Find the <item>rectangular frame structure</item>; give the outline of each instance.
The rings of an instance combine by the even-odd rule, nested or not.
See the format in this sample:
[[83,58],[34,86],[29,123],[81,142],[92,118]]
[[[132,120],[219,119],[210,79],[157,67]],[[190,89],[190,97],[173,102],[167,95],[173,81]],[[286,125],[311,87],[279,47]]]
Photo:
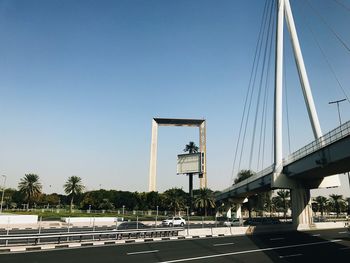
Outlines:
[[157,191],[156,185],[157,163],[157,150],[158,130],[158,126],[165,126],[188,127],[195,127],[199,128],[199,134],[200,152],[203,153],[202,164],[202,175],[200,178],[200,188],[207,188],[206,159],[206,121],[203,119],[182,119],[160,118],[152,118],[152,129],[151,150],[150,157],[149,180],[149,191]]

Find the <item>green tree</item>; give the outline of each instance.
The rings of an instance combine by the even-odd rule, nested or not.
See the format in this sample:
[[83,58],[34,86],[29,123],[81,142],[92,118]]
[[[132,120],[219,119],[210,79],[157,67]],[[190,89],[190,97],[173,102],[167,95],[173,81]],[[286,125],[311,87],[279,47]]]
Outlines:
[[214,208],[215,206],[215,200],[213,194],[213,193],[210,189],[206,188],[202,188],[201,190],[200,188],[194,202],[195,207],[203,209],[203,207],[205,212],[204,215],[207,216],[207,208]]
[[234,184],[236,184],[254,175],[254,172],[248,169],[249,170],[242,170],[237,174],[237,178],[234,180]]
[[281,190],[277,192],[277,196],[281,201],[282,209],[283,207],[284,218],[286,218],[286,214],[289,207],[290,196],[290,192],[287,190]]
[[30,204],[34,202],[36,199],[41,193],[42,188],[42,184],[39,181],[39,176],[36,174],[25,174],[25,176],[24,177],[20,179],[20,181],[18,185],[19,190],[25,197],[26,202],[27,200],[27,208],[28,210]]
[[71,199],[70,204],[70,212],[72,212],[74,197],[82,193],[85,188],[83,184],[82,185],[82,180],[80,177],[76,176],[70,176],[64,185],[64,190],[67,195],[70,195]]
[[328,200],[326,197],[322,196],[317,196],[314,200],[317,206],[317,209],[320,213],[321,211],[321,216],[323,216],[324,211],[327,206]]
[[337,216],[338,218],[341,210],[342,205],[343,206],[345,202],[342,195],[331,194],[330,197],[329,201],[332,208],[336,211]]
[[112,210],[114,209],[114,205],[109,201],[110,200],[106,198],[104,199],[103,199],[101,203],[100,203],[98,208],[100,209],[107,210]]
[[199,149],[193,141],[190,141],[189,144],[186,145],[184,150],[183,150],[184,152],[193,153],[197,153]]
[[176,215],[176,211],[178,211],[185,208],[185,202],[186,198],[184,198],[185,194],[185,192],[181,189],[177,188],[173,188],[164,192],[164,198],[165,206],[169,209],[174,211],[174,215]]

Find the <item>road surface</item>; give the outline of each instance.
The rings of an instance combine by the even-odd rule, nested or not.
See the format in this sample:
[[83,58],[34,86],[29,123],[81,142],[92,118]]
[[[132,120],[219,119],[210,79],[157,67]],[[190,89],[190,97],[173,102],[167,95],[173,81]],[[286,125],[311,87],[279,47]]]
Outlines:
[[155,242],[137,244],[117,245],[98,247],[84,247],[76,249],[67,249],[47,251],[41,251],[12,254],[0,254],[0,263],[18,263],[22,262],[31,263],[55,263],[61,262],[74,263],[78,262],[91,263],[140,262],[144,263],[151,262],[205,262],[299,262],[348,262],[350,255],[350,237],[348,232],[343,228],[342,229],[322,230],[303,232],[291,232],[267,234],[261,235],[195,239],[188,240]]

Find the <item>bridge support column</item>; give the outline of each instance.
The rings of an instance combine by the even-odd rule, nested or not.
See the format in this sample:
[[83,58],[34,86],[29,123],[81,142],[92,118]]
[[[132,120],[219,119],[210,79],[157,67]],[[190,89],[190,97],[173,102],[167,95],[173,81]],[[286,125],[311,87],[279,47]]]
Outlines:
[[307,226],[311,224],[312,224],[312,210],[311,205],[310,190],[302,187],[298,187],[291,189],[291,197],[292,215],[293,225],[297,227],[303,225]]
[[242,203],[236,203],[236,218],[242,218],[242,214],[241,210],[242,206]]

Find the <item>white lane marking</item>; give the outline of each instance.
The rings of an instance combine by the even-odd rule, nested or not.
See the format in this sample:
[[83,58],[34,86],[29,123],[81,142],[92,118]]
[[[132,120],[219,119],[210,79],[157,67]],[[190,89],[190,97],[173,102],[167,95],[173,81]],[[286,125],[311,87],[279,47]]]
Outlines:
[[338,248],[341,250],[346,250],[350,249],[350,247],[347,247],[343,248]]
[[319,234],[315,234],[311,236],[317,237],[322,235]]
[[341,234],[346,234],[347,232],[348,231],[344,231],[340,232],[337,233]]
[[232,245],[235,243],[223,243],[219,244],[213,244],[213,246],[221,246]]
[[270,238],[271,241],[280,240],[286,239],[284,238]]
[[131,252],[125,254],[130,255],[144,254],[151,253],[156,253],[160,251],[158,250],[151,250],[149,251],[145,251]]
[[331,243],[337,242],[341,242],[343,240],[337,239],[339,240],[334,240],[317,242],[301,244],[283,246],[275,247],[271,247],[262,249],[258,249],[241,251],[226,253],[203,256],[188,258],[179,259],[167,261],[159,262],[160,263],[172,263],[188,261],[201,260],[201,259],[214,258],[227,256],[252,253],[267,251],[284,249],[289,248],[307,246],[317,245]]
[[291,255],[279,256],[279,258],[286,258],[293,257],[302,256],[302,254],[293,254]]

